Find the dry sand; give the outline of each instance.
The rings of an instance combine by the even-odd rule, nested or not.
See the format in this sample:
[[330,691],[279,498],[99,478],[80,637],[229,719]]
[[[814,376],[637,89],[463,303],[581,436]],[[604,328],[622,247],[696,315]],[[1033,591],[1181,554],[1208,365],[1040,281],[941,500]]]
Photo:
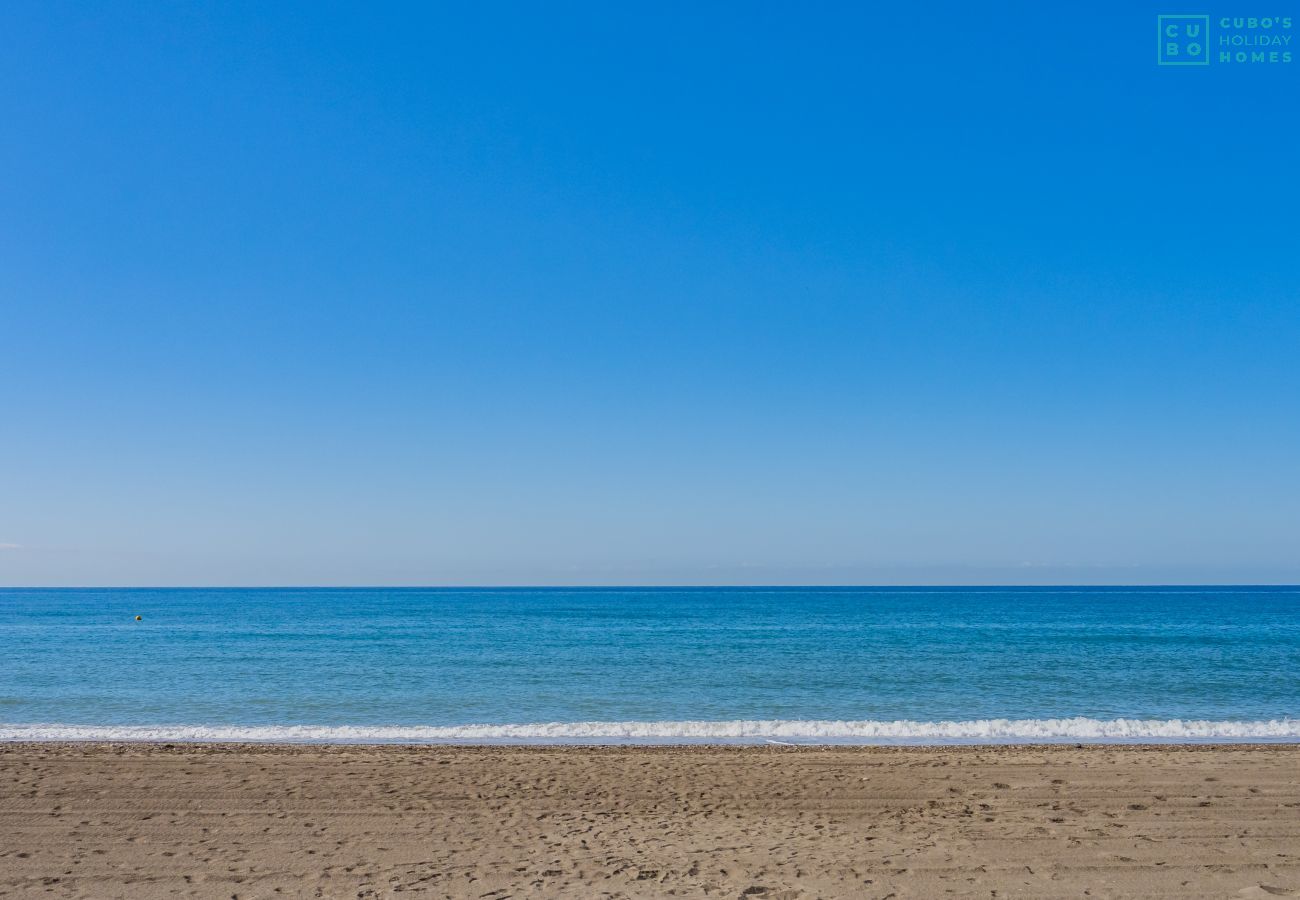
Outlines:
[[8,897],[384,897],[417,893],[434,897],[717,897],[740,898],[889,897],[1300,897],[1300,747],[927,749],[290,747],[0,744],[0,895]]

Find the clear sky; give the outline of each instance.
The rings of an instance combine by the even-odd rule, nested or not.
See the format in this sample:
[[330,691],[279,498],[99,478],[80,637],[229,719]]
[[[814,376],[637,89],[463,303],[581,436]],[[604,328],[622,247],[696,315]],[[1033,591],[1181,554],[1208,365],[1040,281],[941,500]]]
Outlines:
[[[1185,11],[1146,4],[629,4],[36,3],[0,6],[0,584],[447,584],[1300,582],[1300,64],[1158,68],[1155,14]],[[1278,12],[1239,4],[1205,7],[1214,16]]]

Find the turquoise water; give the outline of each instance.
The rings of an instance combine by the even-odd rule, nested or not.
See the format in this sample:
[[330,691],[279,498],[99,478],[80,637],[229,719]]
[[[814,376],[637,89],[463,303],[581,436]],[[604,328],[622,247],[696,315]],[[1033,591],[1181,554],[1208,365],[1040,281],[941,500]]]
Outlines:
[[763,740],[901,741],[1073,739],[1300,739],[1300,588],[858,589],[646,589],[136,589],[0,590],[0,738],[120,737],[377,740]]

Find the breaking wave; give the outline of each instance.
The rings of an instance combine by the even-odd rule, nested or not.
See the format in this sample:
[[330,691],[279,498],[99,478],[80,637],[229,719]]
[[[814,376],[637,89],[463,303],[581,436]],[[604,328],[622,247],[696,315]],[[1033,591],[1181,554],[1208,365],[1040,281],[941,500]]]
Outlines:
[[1241,721],[1174,719],[1100,719],[1075,717],[1047,719],[987,719],[962,721],[784,720],[578,722],[519,724],[476,724],[449,726],[164,725],[0,724],[0,741],[121,741],[339,743],[510,743],[535,744],[576,743],[747,743],[780,742],[854,744],[979,744],[1057,742],[1209,742],[1300,741],[1300,719]]

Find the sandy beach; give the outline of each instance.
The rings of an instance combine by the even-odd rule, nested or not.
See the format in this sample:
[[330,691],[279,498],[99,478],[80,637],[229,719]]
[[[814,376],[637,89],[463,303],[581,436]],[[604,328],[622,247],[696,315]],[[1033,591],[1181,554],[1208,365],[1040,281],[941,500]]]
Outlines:
[[416,894],[438,897],[763,897],[1257,897],[1300,896],[1300,747],[806,748],[542,748],[190,745],[13,744],[0,746],[0,895],[14,897],[381,897]]

